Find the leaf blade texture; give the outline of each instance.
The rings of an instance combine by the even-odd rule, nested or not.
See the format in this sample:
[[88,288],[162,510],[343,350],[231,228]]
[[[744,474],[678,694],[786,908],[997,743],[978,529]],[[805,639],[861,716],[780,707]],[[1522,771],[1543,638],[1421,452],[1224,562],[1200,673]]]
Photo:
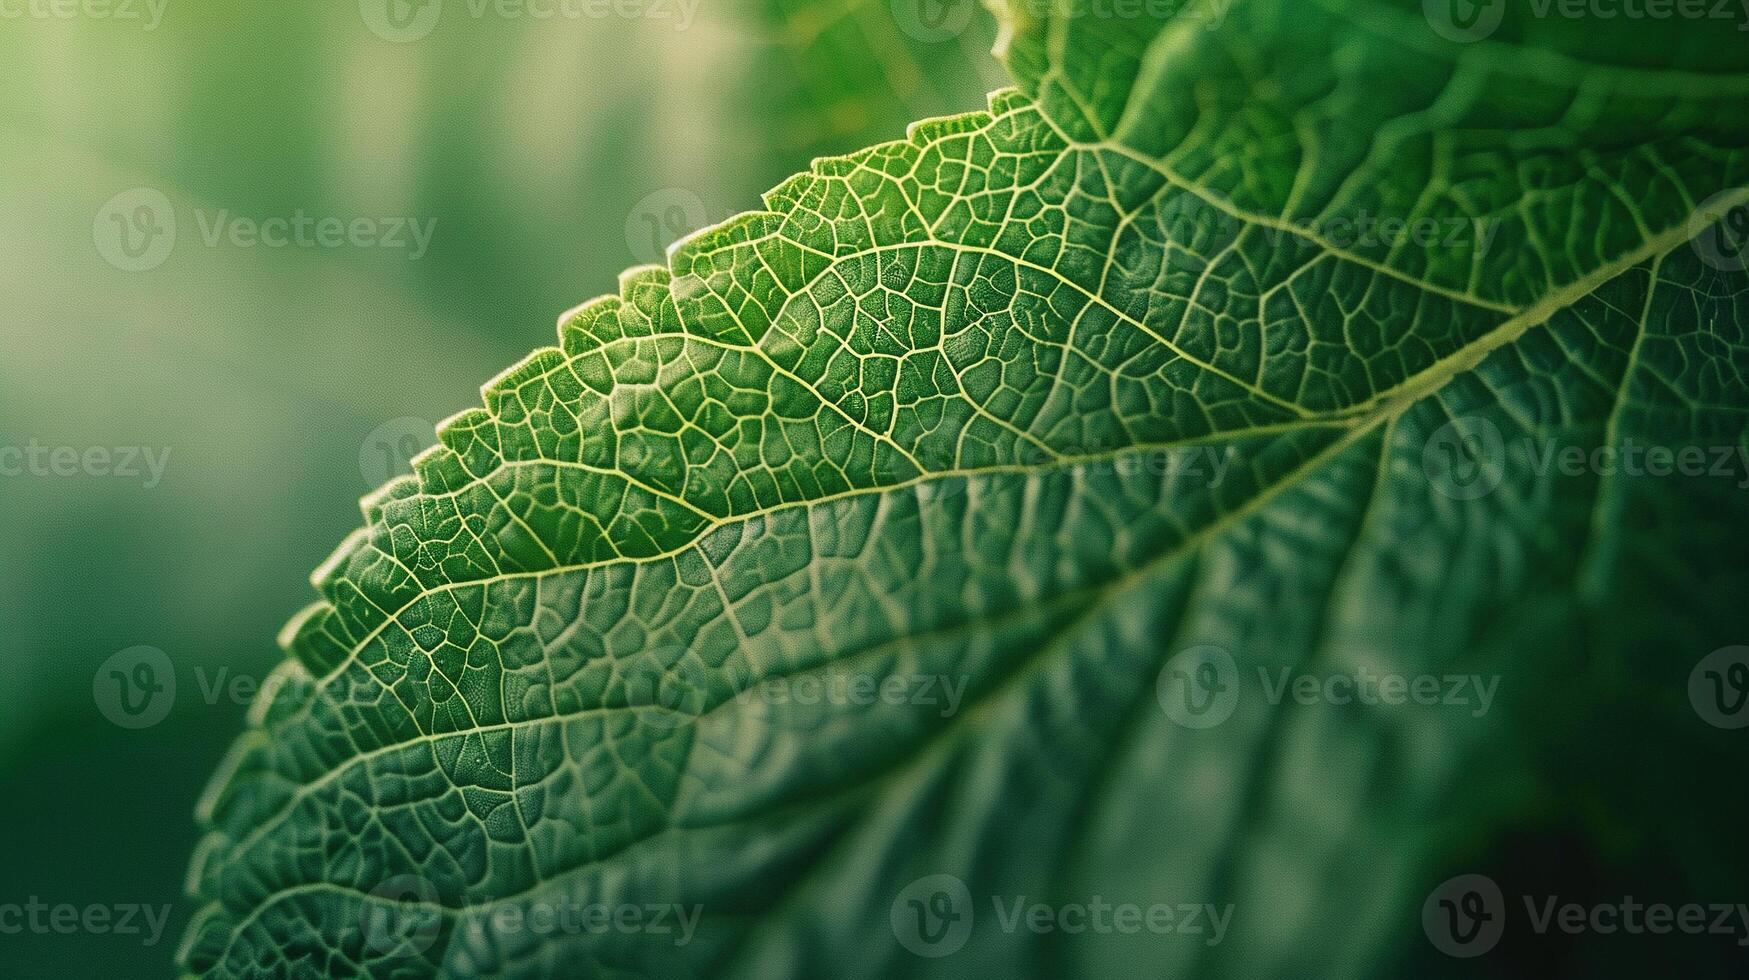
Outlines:
[[[805,976],[998,975],[1371,975],[1398,962],[1427,888],[1464,856],[1488,859],[1474,828],[1508,831],[1563,800],[1601,800],[1631,816],[1642,785],[1580,750],[1625,712],[1697,759],[1724,751],[1682,719],[1681,682],[1694,658],[1743,636],[1743,493],[1730,482],[1538,471],[1518,454],[1542,446],[1742,447],[1749,422],[1748,280],[1696,244],[1748,199],[1749,76],[1733,37],[1689,33],[1651,52],[1622,27],[1576,31],[1513,15],[1492,38],[1455,42],[1400,4],[1251,0],[1148,19],[1078,17],[1046,5],[997,6],[1013,88],[978,112],[917,123],[902,140],[820,162],[766,195],[766,208],[705,231],[561,319],[559,342],[498,376],[407,477],[364,500],[366,522],[312,578],[322,599],[286,628],[287,661],[200,807],[210,830],[189,875],[204,905],[183,947],[184,966],[198,974]],[[1098,894],[1112,901],[1232,903],[1234,930],[1219,946],[1174,936],[1079,936],[997,928],[1003,895],[1067,904]],[[1485,714],[1268,702],[1255,679],[1280,672],[1493,678],[1499,695]],[[1204,731],[1174,723],[1159,681],[1176,654],[1205,646],[1228,654],[1244,690],[1230,719]],[[965,885],[978,922],[953,956],[918,956],[896,926],[907,885],[939,874]],[[530,928],[531,910],[590,905],[700,909],[694,935]],[[1438,466],[1442,445],[1478,439],[1503,446],[1480,494]],[[372,941],[388,883],[413,888],[427,931]],[[904,698],[763,698],[806,677],[825,690],[894,679]],[[1669,838],[1716,832],[1727,809],[1698,807],[1668,825]],[[1689,851],[1674,859],[1685,881],[1719,882],[1717,861]],[[955,705],[911,696],[930,678],[959,691]],[[1682,772],[1633,774],[1683,794]]]

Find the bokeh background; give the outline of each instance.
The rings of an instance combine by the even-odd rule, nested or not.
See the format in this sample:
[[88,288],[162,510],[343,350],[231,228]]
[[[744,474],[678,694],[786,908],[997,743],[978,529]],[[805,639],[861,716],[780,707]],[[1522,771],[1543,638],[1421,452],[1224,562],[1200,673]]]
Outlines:
[[[668,240],[758,204],[758,194],[819,156],[901,136],[908,120],[976,108],[1004,78],[990,54],[994,23],[968,0],[638,0],[602,17],[596,4],[484,4],[477,0],[71,0],[57,7],[15,2],[0,28],[0,447],[146,448],[166,463],[161,477],[90,473],[0,476],[0,903],[171,906],[163,938],[93,934],[0,936],[0,977],[168,976],[183,924],[182,877],[195,838],[194,801],[242,722],[248,689],[281,657],[273,641],[284,620],[312,598],[306,575],[360,521],[354,501],[431,440],[431,423],[477,403],[479,384],[535,347],[552,343],[558,313],[613,286],[621,269],[658,258]],[[414,221],[431,230],[429,248],[287,246],[206,241],[213,222],[295,217]],[[105,716],[106,660],[140,645],[164,651],[177,686],[161,721],[130,729]],[[177,222],[173,248],[144,270],[116,257],[114,214],[133,220],[140,191],[161,194]]]

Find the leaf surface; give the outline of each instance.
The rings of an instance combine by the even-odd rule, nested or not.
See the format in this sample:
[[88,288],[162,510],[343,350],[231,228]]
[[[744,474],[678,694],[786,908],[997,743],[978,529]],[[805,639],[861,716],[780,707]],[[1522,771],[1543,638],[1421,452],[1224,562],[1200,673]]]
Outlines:
[[[321,598],[285,630],[289,658],[205,798],[190,888],[205,902],[182,951],[195,974],[866,976],[1372,975],[1413,954],[1426,890],[1521,828],[1551,819],[1620,866],[1637,868],[1661,843],[1610,836],[1648,790],[1678,795],[1723,749],[1688,712],[1683,685],[1694,660],[1745,635],[1744,494],[1734,479],[1667,479],[1536,465],[1550,446],[1749,447],[1749,279],[1720,247],[1749,195],[1749,56],[1729,27],[1696,29],[1652,51],[1618,27],[1577,31],[1514,14],[1487,40],[1451,41],[1415,9],[1376,0],[1249,0],[1153,20],[1074,16],[1033,3],[1003,11],[1002,54],[1017,84],[979,112],[914,124],[906,139],[817,164],[766,195],[765,208],[699,234],[561,319],[559,340],[485,386],[483,406],[450,419],[415,474],[365,499],[366,522],[313,577]],[[1001,924],[1016,895],[1026,902],[1210,903],[1234,909],[1226,935],[1039,932]],[[1270,700],[1269,678],[1377,675],[1494,678],[1488,709]],[[1175,721],[1174,657],[1211,647],[1228,659],[1237,700],[1212,728]],[[963,887],[970,928],[946,949],[905,933],[906,900],[923,878]],[[696,907],[696,932],[565,927],[554,909]],[[1622,713],[1692,768],[1606,764],[1587,740],[1621,741]],[[1670,850],[1678,881],[1728,883],[1716,851]],[[1729,810],[1697,806],[1659,833],[1713,834]]]

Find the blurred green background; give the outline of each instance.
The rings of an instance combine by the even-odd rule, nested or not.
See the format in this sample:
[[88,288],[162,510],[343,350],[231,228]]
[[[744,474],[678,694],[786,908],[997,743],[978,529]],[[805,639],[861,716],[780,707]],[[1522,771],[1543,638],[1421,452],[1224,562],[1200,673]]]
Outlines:
[[[995,27],[971,2],[698,0],[642,0],[632,16],[534,16],[547,5],[403,4],[404,31],[384,19],[385,1],[74,0],[54,8],[16,2],[0,33],[0,446],[168,450],[164,474],[0,475],[0,903],[172,906],[164,936],[0,934],[0,976],[167,976],[183,924],[182,875],[195,838],[192,807],[247,710],[229,685],[260,680],[280,657],[273,640],[285,619],[312,598],[306,575],[360,521],[353,501],[430,440],[431,423],[476,403],[479,383],[554,336],[554,318],[688,230],[758,205],[758,193],[820,156],[899,136],[910,119],[976,108],[1004,78],[988,53]],[[402,218],[431,230],[429,248],[313,244],[278,247],[210,235],[216,221],[302,217],[390,230]],[[109,657],[142,644],[166,653],[177,685],[163,720],[137,730],[112,723],[101,709]],[[138,188],[163,195],[177,227],[173,248],[136,272],[115,236],[137,217]]]

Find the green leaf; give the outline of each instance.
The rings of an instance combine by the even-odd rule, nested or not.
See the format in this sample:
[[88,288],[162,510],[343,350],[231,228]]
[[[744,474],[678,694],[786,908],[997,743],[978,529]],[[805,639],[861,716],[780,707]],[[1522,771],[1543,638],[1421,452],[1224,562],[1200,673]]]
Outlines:
[[[287,660],[204,799],[190,887],[203,903],[181,953],[194,974],[592,976],[1373,975],[1429,967],[1421,913],[1430,889],[1458,872],[1491,873],[1512,889],[1526,843],[1556,838],[1607,882],[1701,890],[1741,885],[1749,854],[1729,827],[1743,792],[1717,780],[1743,757],[1690,707],[1686,685],[1697,660],[1748,635],[1744,470],[1675,477],[1557,461],[1565,448],[1652,446],[1738,461],[1749,455],[1749,283],[1740,260],[1749,168],[1749,55],[1731,25],[1560,24],[1514,10],[1489,38],[1452,40],[1418,10],[1375,0],[1249,0],[1140,20],[1028,3],[1003,12],[1002,53],[1018,85],[978,112],[914,124],[906,139],[817,164],[766,195],[765,208],[699,234],[560,320],[560,342],[498,376],[406,478],[364,500],[366,522],[313,577],[322,598],[286,628]],[[1207,908],[1204,930],[1029,928],[1030,904]],[[1269,691],[1297,677],[1470,681],[1466,703],[1369,703]],[[1219,719],[1184,709],[1206,667]],[[1597,971],[1628,962],[1588,946],[1575,955]]]

